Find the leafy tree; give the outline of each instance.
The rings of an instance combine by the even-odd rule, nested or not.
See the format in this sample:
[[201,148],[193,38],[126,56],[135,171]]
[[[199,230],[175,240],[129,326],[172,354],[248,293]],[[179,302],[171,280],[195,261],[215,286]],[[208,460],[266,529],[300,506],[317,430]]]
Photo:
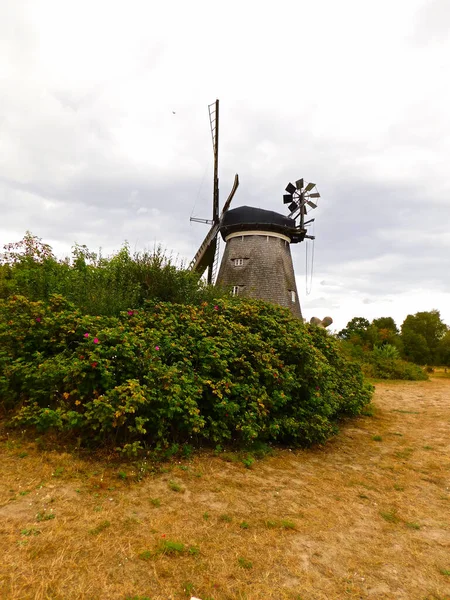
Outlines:
[[389,344],[398,347],[397,342],[399,338],[399,331],[393,318],[391,317],[381,317],[372,321],[371,327],[375,328],[376,332],[377,344],[382,345]]
[[399,342],[398,330],[393,317],[385,317],[374,319],[371,324],[367,319],[360,317],[354,317],[347,325],[345,329],[342,330],[337,334],[340,339],[346,340],[354,345],[362,346],[365,351],[370,351],[376,346],[380,346],[386,344],[394,345],[401,352],[401,345]]
[[439,358],[439,347],[440,341],[446,332],[447,327],[440,317],[440,311],[435,310],[419,312],[414,315],[408,315],[401,326],[401,335],[404,348],[404,354],[407,359],[420,364],[435,364]]
[[397,351],[400,355],[403,355],[403,346],[397,325],[392,317],[381,317],[372,321],[371,327],[374,347],[388,345],[395,347]]
[[438,350],[439,358],[439,363],[446,366],[450,366],[450,328],[448,328],[446,332],[439,342]]
[[342,339],[350,340],[352,338],[356,337],[364,340],[367,334],[367,332],[370,326],[370,322],[366,319],[362,317],[355,317],[348,322],[346,327],[338,333],[338,337]]
[[373,325],[379,330],[386,330],[394,334],[399,334],[399,330],[393,318],[391,317],[381,317],[372,321],[372,325]]
[[35,236],[28,230],[21,241],[4,245],[4,252],[0,256],[0,264],[6,264],[10,265],[28,261],[41,262],[47,259],[55,259],[52,249],[48,244],[43,243],[41,238]]
[[404,348],[404,355],[405,359],[415,363],[423,365],[431,363],[431,354],[424,336],[413,331],[407,330],[402,335],[402,340]]

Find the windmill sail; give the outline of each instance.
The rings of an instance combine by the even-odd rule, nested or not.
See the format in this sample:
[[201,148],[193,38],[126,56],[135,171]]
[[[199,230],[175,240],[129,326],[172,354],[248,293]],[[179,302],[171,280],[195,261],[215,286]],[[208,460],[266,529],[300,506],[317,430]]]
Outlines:
[[[213,222],[217,223],[219,219],[219,190],[218,167],[219,137],[219,100],[216,100],[215,103],[208,106],[213,146],[214,160],[214,175],[213,198]],[[215,109],[212,109],[213,105]]]
[[232,190],[225,204],[221,214],[219,217],[219,189],[218,166],[219,140],[219,99],[214,103],[208,106],[213,146],[214,160],[213,202],[213,211],[212,226],[196,254],[190,265],[190,269],[202,274],[208,269],[207,280],[208,284],[212,284],[215,274],[214,263],[217,267],[218,257],[218,236],[220,224],[222,216],[228,209],[235,192],[239,184],[239,178],[236,174]]
[[239,178],[238,174],[235,174],[235,177],[232,189],[223,207],[220,219],[229,208],[232,200],[239,185]]
[[216,282],[217,275],[219,267],[220,244],[220,238],[219,234],[216,238],[217,241],[216,246],[214,259],[212,267],[212,283]]
[[207,268],[213,265],[217,246],[217,238],[220,226],[220,222],[225,212],[228,210],[235,193],[239,185],[239,178],[236,173],[232,189],[225,203],[218,223],[213,224],[190,264],[190,269],[197,272],[201,275],[204,273]]
[[213,263],[217,241],[217,235],[219,231],[219,224],[214,224],[209,231],[190,264],[190,269],[197,272],[202,275],[207,268]]

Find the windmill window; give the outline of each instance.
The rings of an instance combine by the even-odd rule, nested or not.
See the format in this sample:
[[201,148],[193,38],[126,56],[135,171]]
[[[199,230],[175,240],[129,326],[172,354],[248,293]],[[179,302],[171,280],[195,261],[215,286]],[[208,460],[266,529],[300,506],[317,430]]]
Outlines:
[[296,301],[296,293],[295,291],[291,291],[291,300],[294,304]]
[[232,295],[235,296],[239,294],[239,286],[233,286],[232,291]]
[[236,258],[235,260],[234,258],[234,266],[242,266],[244,263],[244,259],[240,258]]

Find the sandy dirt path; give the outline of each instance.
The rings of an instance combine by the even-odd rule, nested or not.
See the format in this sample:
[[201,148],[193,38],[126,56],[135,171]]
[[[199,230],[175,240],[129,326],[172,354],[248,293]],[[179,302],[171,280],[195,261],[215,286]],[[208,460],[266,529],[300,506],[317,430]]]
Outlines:
[[[450,379],[435,379],[429,382],[380,383],[376,386],[374,413],[343,424],[340,434],[323,447],[302,451],[283,450],[254,463],[249,470],[232,455],[202,454],[188,461],[167,464],[141,481],[135,481],[147,465],[118,465],[42,448],[42,442],[27,442],[25,436],[2,434],[0,492],[0,598],[15,600],[39,599],[136,600],[182,599],[195,595],[205,600],[242,599],[341,600],[345,598],[383,600],[450,600]],[[167,541],[184,543],[184,548],[167,552]]]

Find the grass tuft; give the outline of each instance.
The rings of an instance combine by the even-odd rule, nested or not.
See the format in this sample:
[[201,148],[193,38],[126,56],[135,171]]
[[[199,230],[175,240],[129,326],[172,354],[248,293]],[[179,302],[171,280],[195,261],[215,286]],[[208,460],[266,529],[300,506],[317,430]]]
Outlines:
[[46,511],[37,513],[36,518],[37,521],[40,522],[55,519],[56,514],[52,512],[48,513],[46,513],[44,512]]
[[414,451],[414,448],[408,447],[403,450],[395,452],[395,456],[400,459],[405,460],[409,459],[411,455]]
[[35,536],[40,534],[42,532],[39,530],[34,528],[30,528],[28,529],[24,529],[20,532],[22,536]]
[[104,520],[96,527],[88,531],[92,535],[97,535],[99,534],[111,526],[111,525],[110,521],[106,520]]
[[399,522],[400,520],[398,516],[397,517],[397,513],[396,509],[393,509],[389,511],[380,511],[380,514],[383,519],[390,523],[394,524]]
[[226,514],[223,514],[219,516],[219,520],[223,522],[231,523],[232,521],[232,517],[230,515]]
[[246,569],[252,569],[253,567],[253,563],[250,561],[242,557],[239,557],[238,559],[238,563],[241,568]]
[[175,492],[180,493],[184,492],[184,488],[179,484],[176,482],[172,480],[168,482],[168,485],[169,489]]
[[181,554],[186,551],[186,547],[184,543],[173,541],[167,540],[163,540],[159,542],[158,552],[162,554],[173,555]]
[[276,528],[278,523],[276,522],[278,521],[270,520],[266,520],[265,522],[265,526],[268,528]]

